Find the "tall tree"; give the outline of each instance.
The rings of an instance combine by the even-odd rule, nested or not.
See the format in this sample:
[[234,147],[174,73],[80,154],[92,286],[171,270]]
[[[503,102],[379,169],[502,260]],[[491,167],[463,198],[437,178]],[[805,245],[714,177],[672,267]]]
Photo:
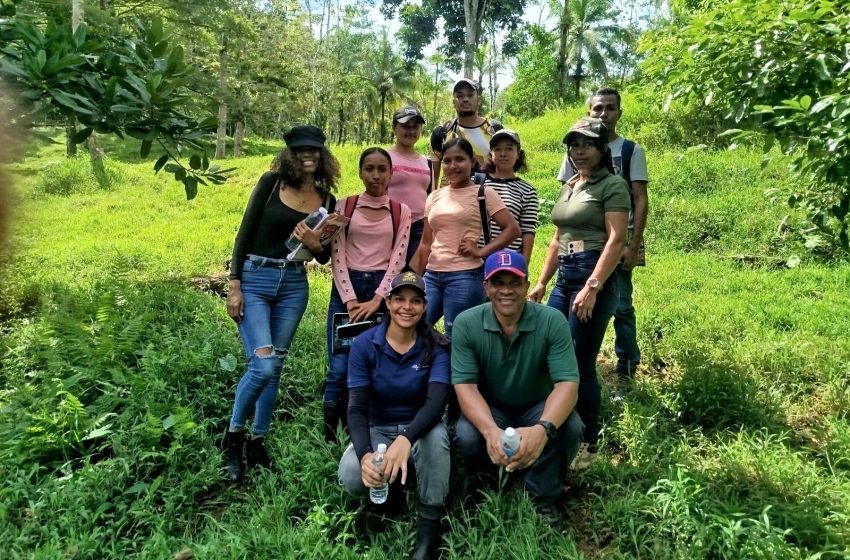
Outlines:
[[384,29],[377,50],[372,56],[367,64],[365,78],[374,89],[380,102],[380,128],[379,139],[382,143],[387,141],[386,130],[386,104],[403,96],[404,91],[413,83],[410,68],[405,64],[404,60],[393,51],[386,29]]
[[[424,47],[436,41],[440,27],[439,23],[442,18],[445,40],[437,49],[447,57],[447,63],[454,71],[463,68],[465,77],[472,77],[474,66],[474,54],[482,39],[482,29],[489,25],[508,31],[516,30],[521,24],[527,0],[466,0],[462,2],[437,0],[422,0],[418,2],[407,0],[382,0],[381,11],[390,19],[397,14],[402,26],[397,35],[404,46],[404,57],[409,61],[422,60]],[[511,56],[517,53],[511,50],[512,44],[508,43],[503,50],[504,54]]]

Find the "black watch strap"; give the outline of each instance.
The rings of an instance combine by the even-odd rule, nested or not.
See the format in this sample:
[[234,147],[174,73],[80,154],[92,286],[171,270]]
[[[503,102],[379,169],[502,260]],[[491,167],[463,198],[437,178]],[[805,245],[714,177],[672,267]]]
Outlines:
[[534,424],[543,426],[546,432],[547,439],[551,441],[557,436],[557,429],[554,424],[548,421],[544,420],[539,420]]

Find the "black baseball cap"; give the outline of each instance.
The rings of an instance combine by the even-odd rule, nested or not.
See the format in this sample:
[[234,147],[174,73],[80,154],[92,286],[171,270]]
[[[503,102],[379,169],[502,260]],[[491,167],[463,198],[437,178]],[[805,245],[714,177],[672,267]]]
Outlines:
[[317,148],[323,148],[325,144],[326,138],[324,134],[318,127],[311,125],[298,125],[293,127],[284,134],[284,140],[288,148],[312,147]]
[[405,287],[410,287],[415,289],[420,292],[423,297],[426,295],[425,283],[422,277],[411,271],[407,271],[399,274],[392,280],[390,287],[390,296],[399,289]]
[[489,143],[491,147],[497,142],[502,139],[507,138],[511,140],[519,146],[521,146],[520,138],[517,132],[513,130],[505,128],[502,128],[495,132],[490,139]]

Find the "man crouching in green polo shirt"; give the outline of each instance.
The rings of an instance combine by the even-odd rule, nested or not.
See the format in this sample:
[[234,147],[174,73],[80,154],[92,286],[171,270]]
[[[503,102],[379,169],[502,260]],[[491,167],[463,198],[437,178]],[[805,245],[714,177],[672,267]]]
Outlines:
[[[558,528],[564,523],[555,503],[562,491],[562,476],[576,451],[583,432],[583,424],[575,410],[579,377],[570,329],[563,315],[552,308],[525,300],[529,287],[526,264],[520,254],[510,249],[490,254],[485,263],[485,289],[490,301],[459,314],[454,323],[451,358],[452,378],[462,414],[456,425],[456,447],[469,462],[486,457],[494,464],[502,466],[509,472],[525,470],[524,485],[542,517]],[[502,444],[503,429],[514,427],[521,437],[518,450],[508,458]]]

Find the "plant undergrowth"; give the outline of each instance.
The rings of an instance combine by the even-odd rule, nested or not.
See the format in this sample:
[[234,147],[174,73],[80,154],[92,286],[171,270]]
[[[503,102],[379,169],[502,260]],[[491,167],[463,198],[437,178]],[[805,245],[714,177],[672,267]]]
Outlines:
[[[171,557],[187,547],[199,558],[395,558],[407,556],[413,541],[414,496],[408,491],[409,515],[393,521],[374,520],[336,484],[336,467],[343,448],[322,444],[320,390],[326,367],[324,331],[331,275],[322,266],[310,272],[310,303],[287,360],[269,446],[275,465],[271,472],[252,472],[243,488],[223,484],[218,446],[246,358],[219,296],[198,291],[186,279],[223,272],[250,188],[269,163],[268,154],[238,159],[233,179],[186,202],[180,188],[152,175],[149,162],[111,161],[120,180],[105,190],[91,183],[66,194],[40,192],[36,170],[55,156],[39,150],[11,168],[18,175],[15,229],[0,296],[0,505],[0,547],[8,558]],[[517,492],[488,490],[470,502],[464,494],[463,466],[455,463],[445,548],[447,558],[844,558],[850,552],[850,425],[845,402],[850,388],[850,305],[850,267],[805,259],[794,269],[780,266],[800,250],[792,224],[777,230],[784,211],[763,194],[766,189],[787,189],[787,173],[775,164],[762,170],[759,153],[745,151],[669,150],[650,155],[652,217],[648,234],[649,266],[634,273],[642,363],[633,392],[621,410],[608,403],[611,339],[603,345],[603,458],[588,471],[568,477],[569,530],[556,535],[536,517],[528,500]],[[553,175],[563,153],[549,141],[561,123],[516,123],[531,157],[528,178],[547,199],[558,193]],[[343,166],[342,194],[355,193],[357,146],[335,148]],[[530,270],[537,275],[552,229],[545,223],[538,235]]]

